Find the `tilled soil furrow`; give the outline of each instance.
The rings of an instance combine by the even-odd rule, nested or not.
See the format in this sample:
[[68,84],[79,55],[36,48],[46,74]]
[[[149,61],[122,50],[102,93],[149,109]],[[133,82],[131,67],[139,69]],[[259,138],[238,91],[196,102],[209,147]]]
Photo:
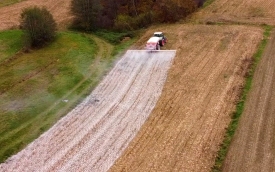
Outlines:
[[[107,137],[103,135],[104,134],[108,133],[110,136],[110,134],[112,127],[111,128],[112,125],[119,126],[121,125],[121,121],[124,119],[126,114],[130,112],[126,111],[125,113],[125,110],[134,108],[135,100],[129,101],[134,103],[129,106],[130,107],[125,107],[121,108],[120,104],[125,104],[124,100],[126,95],[131,95],[131,94],[127,92],[132,88],[130,87],[135,87],[133,83],[137,80],[141,81],[142,82],[143,81],[137,78],[134,78],[131,84],[129,85],[131,85],[124,96],[120,101],[121,102],[117,102],[117,105],[113,106],[110,110],[110,111],[105,114],[108,114],[108,119],[105,120],[100,123],[96,128],[100,128],[101,125],[103,128],[101,127],[101,130],[105,131],[100,134],[102,135],[96,136],[94,135],[97,133],[99,133],[98,131],[95,133],[89,133],[89,138],[86,138],[82,139],[83,144],[89,140],[92,136],[96,141],[93,143],[91,143],[92,146],[87,149],[81,149],[84,151],[80,152],[82,153],[78,152],[78,156],[82,158],[84,157],[80,155],[85,153],[89,150],[95,154],[97,154],[95,153],[102,150],[98,150],[98,146],[99,147],[104,143],[96,140],[99,140],[98,138]],[[74,157],[66,156],[67,157],[63,159],[70,159],[70,162],[74,163],[72,164],[77,164],[75,156]],[[115,118],[111,121],[110,119],[113,114],[121,114],[120,116]],[[119,136],[119,135],[116,134],[116,137],[113,137],[109,140],[111,140]],[[57,162],[56,164],[59,164],[57,165],[62,166],[62,164]],[[69,167],[67,167],[61,167],[65,169]],[[104,129],[104,126],[108,127]],[[75,149],[75,152],[79,150]],[[73,155],[77,153],[71,153]],[[92,162],[89,162],[89,164],[92,164]],[[136,72],[139,73],[140,73],[140,71]],[[104,142],[107,142],[105,139]],[[68,166],[68,162],[67,163],[66,161],[67,165]],[[125,100],[129,100],[129,97],[128,99]],[[82,146],[79,147],[83,147],[83,145]],[[99,158],[102,159],[102,158],[103,157]],[[115,131],[114,134],[116,133]]]
[[[167,120],[167,117],[166,118]],[[176,125],[175,124],[175,126],[176,126]],[[145,138],[145,140],[146,140],[146,139]],[[168,140],[169,140],[169,139],[168,138]]]
[[[188,145],[200,145],[199,143],[203,136],[206,133],[208,126],[202,124],[207,122],[207,115],[205,115],[209,113],[203,112],[200,108],[197,112],[193,110],[192,114],[203,114],[199,117],[197,117],[189,121],[189,124],[192,120],[193,121],[192,128],[191,128],[185,133],[181,131],[177,135],[175,138],[166,139],[172,141],[181,140],[182,137],[188,133],[191,133],[187,135],[191,136],[193,137],[189,137],[185,140],[183,141],[190,142]],[[212,55],[212,58],[208,58],[214,62],[208,65],[216,64],[220,64],[219,65],[215,65],[215,69],[207,72],[200,72],[204,74],[199,77],[197,76],[196,78],[200,79],[200,77],[206,79],[205,73],[207,73],[210,80],[215,80],[217,79],[210,75],[217,73],[220,73],[214,70],[222,70],[223,65],[224,61],[218,61],[218,57],[215,61],[215,56]],[[203,101],[205,105],[205,107],[201,107],[201,108],[206,109],[212,109],[209,107],[212,107],[211,105],[209,106],[209,104],[210,100],[207,100],[206,97],[213,97],[215,96],[209,94],[213,92],[210,90],[205,90],[205,92],[199,96],[198,95],[198,100],[201,100],[196,102],[201,105]],[[177,155],[180,151],[184,152],[183,149],[188,149],[187,147],[183,147],[179,146],[174,148],[170,148],[175,150],[168,151],[173,155]],[[207,68],[207,64],[206,64],[201,67],[202,71],[207,70],[209,69],[209,65]],[[177,167],[173,165],[172,169],[168,169],[165,171],[173,171],[178,168]],[[175,126],[181,126],[179,128],[183,127],[181,125],[176,123],[170,125]],[[200,147],[199,147],[194,150],[196,152],[201,152]],[[168,156],[166,161],[170,160],[169,164],[173,162],[169,156]],[[203,85],[199,87],[205,87],[210,89],[214,89],[209,86],[207,86]],[[175,143],[167,143],[167,145],[175,145]],[[203,83],[211,83],[214,81],[207,81]],[[199,131],[205,131],[204,133],[200,133]],[[165,134],[163,135],[165,135],[172,131],[170,131]],[[197,138],[197,141],[194,140],[194,138]],[[181,164],[179,161],[177,164]],[[161,163],[164,164],[168,164],[166,163]],[[197,128],[194,124],[196,124]],[[204,127],[206,128],[201,128]],[[161,167],[164,168],[166,167]]]
[[274,7],[275,5],[275,1],[273,0],[253,0],[249,1],[235,0],[230,1],[224,0],[216,0],[209,6],[197,13],[194,17],[195,20],[200,20],[206,22],[224,22],[241,23],[264,24],[275,25],[274,16],[275,18],[275,13],[272,7]]
[[[89,131],[89,128],[94,125],[96,126],[93,128],[96,128],[101,125],[107,120],[111,121],[110,120],[110,116],[108,113],[109,110],[113,111],[112,110],[112,108],[115,108],[120,101],[119,100],[122,95],[120,96],[116,95],[116,99],[118,100],[113,100],[113,105],[108,105],[107,103],[103,104],[102,108],[98,108],[97,107],[98,111],[93,109],[87,109],[79,112],[82,112],[87,115],[85,118],[87,118],[86,120],[83,117],[82,119],[86,121],[83,121],[81,123],[81,127],[79,127],[79,122],[74,124],[76,124],[76,126],[70,124],[68,127],[77,129],[75,130],[73,130],[74,135],[71,134],[71,137],[67,137],[63,136],[66,138],[67,142],[71,142],[70,139],[71,138],[75,138],[75,141],[76,139],[75,144],[76,143],[83,139],[84,137],[83,138],[79,136],[79,132],[83,131],[84,130]],[[94,118],[88,118],[88,117],[89,112],[93,111],[94,111],[95,114],[100,114],[97,116],[101,117],[99,119],[99,121]],[[63,145],[67,145],[67,147],[66,149],[70,150],[73,148],[69,146],[68,143],[61,143],[60,145],[60,149]],[[113,77],[113,75],[111,72],[110,77]],[[131,79],[128,79],[128,83],[130,81],[131,83]],[[113,95],[114,93],[116,94],[118,92],[114,92],[113,90]],[[101,114],[105,114],[104,116],[100,115]],[[59,150],[59,148],[56,148],[56,150]],[[64,149],[63,147],[63,152],[65,152]],[[109,93],[105,94],[108,95],[109,95]],[[78,139],[77,140],[76,138],[80,138]],[[116,87],[118,87],[117,84]],[[110,106],[109,107],[109,108],[106,107]],[[135,73],[137,72],[136,70]],[[96,132],[98,131],[93,131]]]
[[[128,51],[125,55],[123,59],[121,59],[110,73],[94,91],[91,95],[49,130],[23,150],[9,159],[4,163],[0,165],[1,170],[8,171],[31,171],[35,170],[42,171],[78,171],[79,169],[97,171],[106,171],[126,147],[130,141],[135,135],[150,113],[160,95],[164,83],[166,78],[166,73],[173,58],[175,51],[160,52],[153,54],[148,53],[144,51]],[[113,80],[114,76],[117,80]]]
[[[169,43],[165,45],[164,49],[177,49],[177,54],[162,93],[162,87],[166,79],[166,73],[173,58],[174,52],[158,52],[149,54],[142,51],[128,51],[123,59],[119,61],[115,67],[93,92],[90,96],[54,126],[26,148],[0,165],[0,171],[106,171],[111,167],[110,171],[197,171],[202,172],[210,170],[214,162],[215,156],[229,122],[239,91],[242,86],[249,62],[262,36],[262,29],[254,27],[245,26],[189,25],[180,24],[171,26],[161,26],[157,28],[164,32],[169,39]],[[275,61],[270,58],[264,61],[257,77],[263,79],[254,84],[257,89],[250,97],[250,101],[256,106],[250,106],[245,110],[248,115],[240,122],[242,127],[235,138],[224,167],[224,171],[275,171],[274,161],[275,139],[273,139],[275,128],[275,120],[272,116],[275,112],[275,93],[273,84],[275,80]],[[199,11],[193,19],[209,23],[222,22],[264,24],[275,25],[274,0],[253,0],[249,1],[237,0],[216,0],[209,6]],[[36,0],[29,0],[0,9],[0,30],[18,26],[20,14],[23,8],[35,5],[44,6],[49,9],[60,28],[72,19],[69,13],[70,1]],[[149,29],[141,39],[142,47],[147,39],[155,30]],[[275,45],[273,38],[269,46],[270,54],[275,54],[271,47]],[[113,163],[120,156],[112,168]]]
[[[92,123],[95,123],[98,125],[98,123],[96,119],[91,119],[89,120],[91,121],[87,120],[89,115],[88,111],[94,111],[93,109],[85,108],[87,109],[79,110],[78,112],[81,118],[82,119],[72,120],[73,121],[78,121],[78,122],[72,123],[68,123],[66,127],[65,125],[64,128],[68,127],[72,128],[76,128],[78,129],[71,131],[74,132],[69,134],[73,136],[71,137],[77,137],[79,131],[83,130],[84,129],[89,125],[91,126]],[[100,100],[103,104],[103,106],[98,108],[97,107],[98,111],[93,112],[95,113],[99,113],[101,111],[105,112],[104,111],[103,109],[106,108],[106,100],[105,103],[101,100]],[[80,123],[82,124],[81,127],[78,126],[79,124],[79,121],[81,121]],[[63,143],[61,143],[60,145],[62,148]],[[75,118],[79,118],[79,116],[75,116]],[[65,132],[69,135],[68,131]],[[107,95],[110,93],[104,93]],[[67,139],[68,142],[71,139]],[[59,150],[59,148],[55,148],[58,150]],[[117,104],[117,101],[113,101],[116,102]],[[94,99],[90,100],[93,101],[93,100]],[[82,115],[86,114],[85,115],[85,116]],[[91,120],[92,120],[94,121],[92,122]],[[85,114],[80,114],[83,113]],[[95,104],[97,104],[96,102]],[[103,117],[102,119],[104,119]],[[74,133],[76,134],[73,134]]]
[[[145,99],[147,98],[143,96],[145,95],[141,95],[139,96],[137,101],[135,101],[136,105],[138,105],[137,103],[143,100],[144,99]],[[140,122],[137,120],[138,118],[134,120],[133,119],[133,123],[127,123],[127,125],[134,125],[134,123],[142,124],[144,122]],[[100,161],[102,161],[102,163],[96,163],[98,164],[102,164],[105,160],[105,164],[109,164],[108,163],[108,162],[106,163],[105,159],[106,159],[106,155],[105,157],[104,159],[104,156],[100,158]],[[118,132],[118,135],[123,135],[128,133],[132,133],[126,130],[124,130],[124,133],[120,133],[120,134]],[[138,109],[134,109],[134,111],[141,111]],[[118,145],[116,144],[108,143],[111,145]],[[116,148],[111,148],[111,150],[116,150]],[[115,138],[117,137],[119,136],[115,136]],[[127,146],[126,144],[124,147]],[[139,79],[138,79],[139,81],[141,80]],[[147,91],[143,92],[146,93],[146,92]],[[149,107],[152,105],[148,106]],[[136,107],[138,106],[133,106]],[[143,76],[142,74],[141,76]],[[157,79],[156,77],[155,79]],[[129,109],[131,109],[130,107]],[[129,113],[128,111],[127,113]],[[121,125],[120,123],[119,125]],[[124,126],[123,124],[122,126]],[[119,149],[121,149],[120,147]],[[125,122],[125,119],[124,120]]]
[[70,21],[72,18],[72,16],[70,12],[70,7],[71,1],[63,0],[53,1],[55,0],[43,0],[45,1],[37,0],[28,0],[17,3],[13,5],[2,7],[0,11],[0,19],[1,21],[0,26],[0,30],[5,30],[11,28],[17,28],[19,27],[20,15],[23,9],[26,8],[35,6],[42,7],[46,7],[52,14],[56,22],[58,23],[59,27],[65,27],[62,25],[67,25]]
[[275,98],[275,91],[274,87],[275,77],[275,60],[274,60],[275,32],[273,32],[272,37],[267,47],[260,63],[256,70],[254,77],[251,91],[248,96],[248,100],[238,126],[239,126],[234,137],[223,166],[223,171],[274,171],[275,167],[274,162],[274,128],[275,121],[274,116],[275,110],[274,106]]
[[[186,25],[185,27],[173,28],[173,32],[177,33],[177,41],[182,43],[181,48],[178,49],[176,58],[172,67],[161,97],[150,117],[143,126],[138,134],[115,164],[109,171],[187,171],[191,169],[194,171],[209,171],[214,162],[214,158],[226,128],[230,120],[230,114],[233,110],[234,104],[234,100],[228,92],[241,83],[237,80],[243,81],[243,76],[238,76],[237,73],[243,58],[247,56],[251,57],[257,46],[261,37],[262,30],[256,28],[248,30],[244,27],[233,27],[235,28],[212,26],[191,26]],[[199,37],[203,40],[195,46],[191,42]],[[201,50],[201,46],[210,48],[205,51],[196,51]],[[169,30],[162,29],[173,36]],[[233,95],[237,96],[236,89]],[[181,58],[185,59],[184,63]],[[243,50],[248,47],[248,50]]]

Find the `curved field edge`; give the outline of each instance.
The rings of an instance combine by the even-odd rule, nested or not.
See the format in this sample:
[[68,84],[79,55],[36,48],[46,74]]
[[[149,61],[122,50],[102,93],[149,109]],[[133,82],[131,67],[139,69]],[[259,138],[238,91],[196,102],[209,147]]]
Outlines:
[[125,55],[118,61],[114,67],[86,99],[54,125],[51,129],[46,132],[20,152],[7,160],[6,163],[0,164],[0,169],[7,171],[20,171],[23,169],[27,171],[69,171],[106,171],[120,153],[124,149],[146,119],[157,101],[162,89],[170,63],[173,58],[175,51],[164,52],[160,53],[148,53],[145,51],[127,51]]
[[[121,51],[126,48],[131,44],[132,40],[115,46],[95,36],[88,34],[82,34],[70,32],[63,32],[58,34],[58,39],[51,45],[41,50],[35,50],[29,53],[24,53],[20,52],[21,43],[15,41],[1,46],[1,84],[1,93],[0,97],[1,101],[0,108],[1,121],[0,143],[1,147],[0,154],[1,163],[11,155],[21,150],[29,143],[51,127],[57,121],[85,98],[107,72],[111,68],[112,64],[116,57],[113,52],[118,53],[118,49]],[[12,40],[21,40],[20,31],[4,31],[0,33],[0,37],[10,39],[11,35],[15,36]],[[3,52],[9,52],[3,55]],[[1,36],[3,32],[5,36]],[[13,49],[14,44],[16,45]]]
[[[51,45],[41,50],[35,50],[29,53],[21,53],[11,56],[1,63],[1,119],[1,137],[0,141],[1,149],[1,161],[5,160],[7,157],[21,149],[39,135],[49,128],[54,122],[57,119],[64,114],[59,108],[67,109],[75,100],[71,99],[82,89],[78,89],[76,93],[66,93],[73,88],[74,83],[79,83],[85,76],[73,70],[81,66],[72,65],[66,68],[66,65],[76,53],[86,53],[85,56],[94,52],[96,48],[96,44],[90,40],[77,34],[69,33],[60,33],[56,41]],[[83,47],[87,50],[77,50],[78,45]],[[74,42],[78,40],[83,42],[79,44]],[[20,40],[20,37],[15,37],[14,39]],[[81,60],[85,60],[79,56],[77,57]],[[94,59],[94,54],[89,58]],[[70,78],[66,75],[70,72]],[[67,88],[61,88],[66,84]],[[66,99],[69,102],[62,101]],[[86,86],[83,83],[82,87]],[[81,65],[81,63],[76,64]]]
[[261,58],[268,41],[268,39],[270,35],[273,28],[272,26],[264,26],[265,31],[263,40],[261,42],[257,51],[254,55],[253,57],[253,61],[250,66],[250,68],[246,76],[246,79],[245,84],[241,92],[240,99],[237,104],[235,112],[232,114],[232,118],[230,123],[226,131],[223,142],[219,151],[215,161],[215,165],[211,168],[213,172],[218,172],[222,171],[222,166],[229,148],[231,142],[236,130],[238,126],[239,121],[244,109],[245,104],[248,92],[250,91],[253,80],[254,73],[259,62]]

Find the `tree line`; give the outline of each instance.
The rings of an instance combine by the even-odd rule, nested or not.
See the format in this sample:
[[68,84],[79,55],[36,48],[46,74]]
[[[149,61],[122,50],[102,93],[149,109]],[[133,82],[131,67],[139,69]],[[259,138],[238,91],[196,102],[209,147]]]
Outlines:
[[203,4],[204,0],[72,0],[71,10],[74,16],[75,16],[73,24],[75,27],[87,30],[92,30],[96,29],[101,28],[107,29],[114,28],[118,30],[131,30],[140,28],[145,27],[153,23],[161,23],[168,22],[170,23],[175,22],[185,17],[196,10],[200,6]]
[[[110,29],[120,31],[129,31],[145,27],[155,23],[170,23],[175,22],[185,17],[194,11],[203,4],[204,0],[71,0],[71,11],[74,16],[72,26],[77,29],[88,31],[93,31],[99,29]],[[54,40],[56,35],[57,26],[51,14],[45,7],[41,8],[37,7],[25,8],[21,15],[20,27],[26,32],[24,38],[26,47],[40,47]]]

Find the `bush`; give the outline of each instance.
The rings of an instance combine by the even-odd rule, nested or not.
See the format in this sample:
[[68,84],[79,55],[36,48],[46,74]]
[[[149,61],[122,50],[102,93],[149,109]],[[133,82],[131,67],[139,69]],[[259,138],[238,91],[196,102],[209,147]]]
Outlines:
[[21,18],[20,27],[24,30],[25,34],[24,39],[25,37],[25,46],[30,47],[41,47],[48,43],[53,41],[55,39],[56,35],[57,26],[51,14],[45,7],[41,8],[36,7],[33,7],[29,8],[25,8],[21,14]]
[[122,32],[112,32],[108,30],[104,30],[100,29],[102,30],[98,30],[94,32],[94,34],[106,40],[110,43],[115,45],[121,43],[122,40],[126,37],[132,38],[135,37],[135,33],[130,31]]

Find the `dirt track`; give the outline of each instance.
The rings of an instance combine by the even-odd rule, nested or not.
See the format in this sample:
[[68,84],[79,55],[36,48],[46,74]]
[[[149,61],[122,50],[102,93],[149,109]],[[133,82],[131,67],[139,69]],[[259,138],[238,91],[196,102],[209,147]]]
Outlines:
[[0,8],[0,30],[4,30],[12,28],[18,28],[19,25],[20,15],[23,9],[28,7],[37,6],[41,7],[44,6],[51,12],[55,20],[58,24],[59,28],[63,28],[64,26],[68,24],[68,22],[72,17],[69,12],[70,4],[71,1],[67,0],[27,0],[16,4]]
[[257,171],[270,172],[275,170],[275,165],[274,163],[275,157],[274,153],[275,145],[274,133],[275,129],[275,120],[274,116],[275,112],[275,67],[275,32],[273,32],[272,39],[269,43],[255,74],[251,92],[248,97],[248,100],[237,131],[235,135],[224,164],[223,171]]

